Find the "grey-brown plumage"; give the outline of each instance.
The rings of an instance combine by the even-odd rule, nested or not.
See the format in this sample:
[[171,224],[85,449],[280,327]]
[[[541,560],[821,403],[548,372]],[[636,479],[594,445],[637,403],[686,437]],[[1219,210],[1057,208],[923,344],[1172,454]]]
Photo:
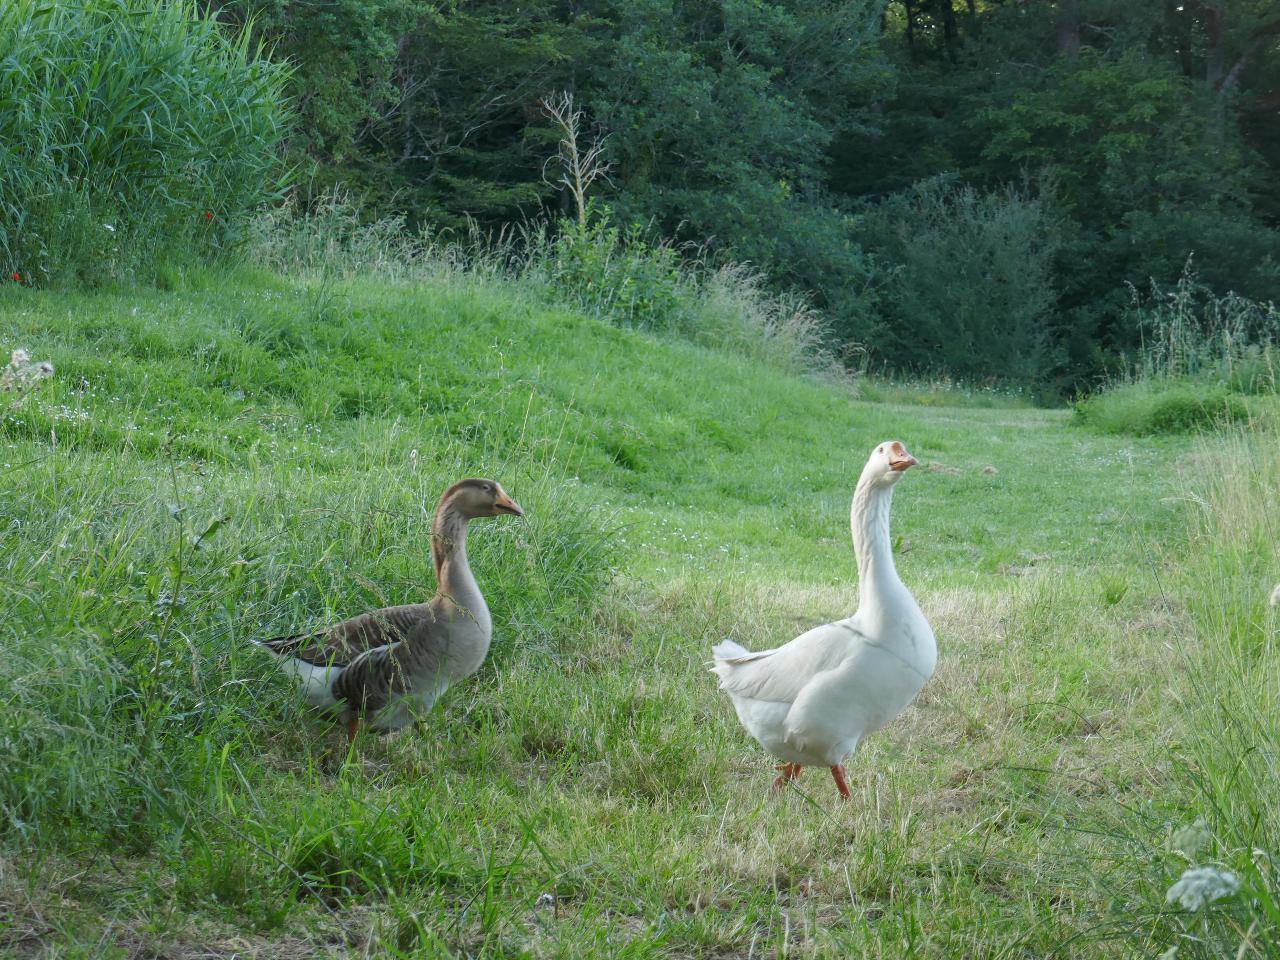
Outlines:
[[362,614],[317,632],[283,636],[260,642],[297,675],[307,700],[316,706],[340,712],[353,739],[362,719],[377,731],[400,729],[431,707],[449,685],[477,671],[487,655],[492,629],[489,612],[467,563],[466,536],[470,519],[507,514],[522,516],[523,511],[494,480],[466,479],[446,489],[438,505],[432,527],[431,549],[439,586],[429,602],[391,607]]

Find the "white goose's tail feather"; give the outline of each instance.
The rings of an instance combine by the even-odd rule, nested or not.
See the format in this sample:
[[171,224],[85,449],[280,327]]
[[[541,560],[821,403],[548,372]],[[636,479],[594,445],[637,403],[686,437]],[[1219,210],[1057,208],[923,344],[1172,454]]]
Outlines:
[[775,651],[771,650],[752,652],[734,641],[726,639],[712,648],[714,662],[709,671],[716,674],[723,679],[728,677],[734,666],[754,661],[772,655]]
[[726,639],[712,648],[713,657],[718,661],[725,660],[733,660],[744,656],[751,657],[751,652],[733,640]]

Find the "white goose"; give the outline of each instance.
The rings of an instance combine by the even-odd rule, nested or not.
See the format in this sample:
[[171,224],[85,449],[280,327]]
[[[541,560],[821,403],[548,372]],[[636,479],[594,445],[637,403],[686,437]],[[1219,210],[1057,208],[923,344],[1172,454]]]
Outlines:
[[914,699],[934,670],[937,652],[934,634],[918,605],[895,571],[889,533],[889,517],[893,488],[908,468],[917,463],[900,441],[878,444],[863,470],[852,498],[851,527],[859,574],[859,606],[853,617],[811,629],[780,648],[752,653],[729,639],[713,647],[714,671],[731,698],[743,727],[771,754],[783,761],[774,789],[780,789],[806,766],[829,766],[841,797],[851,798],[842,763],[864,737],[888,724]]

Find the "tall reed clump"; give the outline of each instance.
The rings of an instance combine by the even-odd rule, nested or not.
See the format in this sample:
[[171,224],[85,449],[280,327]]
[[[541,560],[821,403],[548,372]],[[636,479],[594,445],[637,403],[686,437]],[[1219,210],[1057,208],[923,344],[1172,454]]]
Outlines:
[[1253,398],[1276,396],[1280,369],[1280,312],[1274,303],[1250,300],[1233,293],[1219,296],[1198,281],[1189,259],[1177,284],[1165,290],[1153,282],[1148,297],[1133,289],[1133,304],[1144,339],[1142,349],[1125,377],[1075,405],[1078,421],[1107,432],[1149,434],[1184,432],[1218,424],[1244,421],[1269,407]]
[[279,148],[286,133],[285,66],[269,63],[244,31],[232,36],[198,5],[182,0],[73,0],[52,4],[36,0],[11,0],[0,6],[0,105],[0,212],[0,265],[5,276],[40,284],[70,281],[95,284],[124,275],[153,275],[161,265],[197,262],[238,243],[247,213],[281,194],[287,175]]
[[1174,960],[1257,960],[1280,957],[1280,683],[1280,453],[1272,433],[1240,427],[1206,436],[1200,443],[1187,486],[1188,532],[1172,574],[1162,586],[1169,599],[1186,610],[1190,625],[1180,646],[1169,651],[1175,667],[1177,705],[1182,716],[1164,795],[1149,804],[1117,805],[1108,821],[1087,823],[1078,835],[1104,845],[1077,861],[1076,879],[1086,879],[1104,907],[1100,922],[1091,927],[1090,938],[1129,944],[1135,955]]

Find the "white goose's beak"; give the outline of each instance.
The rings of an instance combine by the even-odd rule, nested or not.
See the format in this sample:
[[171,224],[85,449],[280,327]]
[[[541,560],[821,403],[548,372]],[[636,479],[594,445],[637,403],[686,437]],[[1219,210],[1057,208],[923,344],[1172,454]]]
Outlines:
[[901,472],[918,463],[918,462],[906,449],[904,445],[899,442],[895,442],[890,449],[889,465],[891,470],[897,472]]

